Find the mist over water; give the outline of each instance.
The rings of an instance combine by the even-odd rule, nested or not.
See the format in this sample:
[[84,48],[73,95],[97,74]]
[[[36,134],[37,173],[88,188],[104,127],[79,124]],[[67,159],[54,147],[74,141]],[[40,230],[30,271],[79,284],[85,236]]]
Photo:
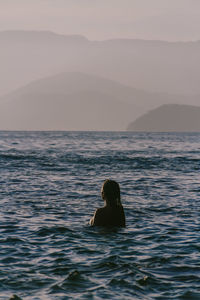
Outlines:
[[[6,299],[14,293],[24,299],[199,299],[200,274],[199,259],[200,191],[199,187],[200,151],[200,133],[180,133],[82,132],[0,132],[0,221],[0,299]],[[103,205],[100,195],[101,184],[105,178],[111,178],[119,182],[121,188],[122,200],[125,209],[127,225],[125,229],[110,229],[89,227],[88,222],[96,208]]]

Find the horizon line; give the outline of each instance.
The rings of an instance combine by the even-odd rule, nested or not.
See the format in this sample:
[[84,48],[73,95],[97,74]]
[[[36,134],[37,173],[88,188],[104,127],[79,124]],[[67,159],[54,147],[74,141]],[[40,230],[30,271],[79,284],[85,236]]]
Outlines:
[[3,33],[15,32],[22,33],[46,33],[51,34],[62,37],[79,37],[83,38],[89,42],[100,42],[119,41],[134,41],[153,42],[159,42],[176,44],[177,43],[193,43],[200,42],[200,37],[199,39],[191,40],[171,40],[155,39],[137,38],[131,37],[133,38],[120,37],[116,38],[98,39],[89,39],[86,35],[79,33],[81,34],[76,33],[68,34],[59,33],[51,30],[46,30],[40,29],[42,30],[33,29],[35,30],[21,29],[10,29],[6,30],[0,30],[0,34]]

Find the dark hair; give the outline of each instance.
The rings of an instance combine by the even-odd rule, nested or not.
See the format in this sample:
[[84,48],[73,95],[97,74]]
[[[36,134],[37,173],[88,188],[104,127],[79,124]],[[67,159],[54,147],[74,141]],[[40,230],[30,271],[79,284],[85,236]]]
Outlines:
[[104,181],[102,188],[102,198],[106,200],[111,206],[121,206],[120,188],[118,183],[116,181],[107,179],[107,180]]

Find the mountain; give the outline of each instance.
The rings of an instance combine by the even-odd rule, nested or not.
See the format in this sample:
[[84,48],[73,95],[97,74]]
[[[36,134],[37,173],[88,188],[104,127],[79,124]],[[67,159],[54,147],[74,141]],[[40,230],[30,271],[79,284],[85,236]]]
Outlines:
[[2,31],[0,34],[0,45],[1,49],[0,54],[0,94],[3,95],[28,83],[39,78],[47,77],[54,74],[65,72],[76,72],[87,73],[107,78],[138,89],[164,94],[173,94],[190,95],[190,103],[198,105],[199,98],[195,95],[200,94],[200,87],[199,83],[200,71],[200,42],[171,42],[119,39],[103,41],[90,41],[85,37],[77,35],[65,36],[46,31],[37,32],[35,31]]
[[88,40],[88,39],[81,35],[65,35],[57,34],[53,32],[49,31],[34,31],[14,30],[8,30],[6,31],[1,31],[0,34],[0,41],[3,42],[8,42],[13,43],[18,42],[16,43],[22,42],[27,43],[31,42],[36,43],[40,42],[45,43],[49,41],[49,42],[54,43],[58,41],[58,42],[69,43],[73,43],[77,44],[90,42]]
[[148,99],[147,94],[122,85],[116,82],[99,77],[91,75],[79,73],[63,73],[57,75],[35,81],[5,96],[0,99],[0,130],[125,130],[127,123],[131,121],[133,116],[137,117],[144,112],[144,108],[134,104],[134,98],[140,97],[144,101]]
[[188,98],[170,95],[164,95],[156,93],[150,93],[130,87],[102,77],[93,75],[74,72],[62,73],[37,80],[32,82],[0,98],[0,130],[103,130],[125,130],[129,123],[149,110],[157,107],[161,103],[165,103],[176,100],[180,103],[188,102]]
[[173,104],[169,104],[167,105],[163,105],[143,115],[134,121],[128,126],[127,130],[132,131],[160,132],[200,132],[200,106],[181,105]]

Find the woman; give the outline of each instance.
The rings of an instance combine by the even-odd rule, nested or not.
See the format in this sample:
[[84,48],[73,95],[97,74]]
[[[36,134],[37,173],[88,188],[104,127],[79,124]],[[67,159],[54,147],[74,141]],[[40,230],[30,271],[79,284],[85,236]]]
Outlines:
[[90,221],[90,225],[101,226],[112,226],[125,227],[125,216],[122,204],[121,205],[120,194],[120,188],[118,183],[112,180],[105,180],[101,190],[102,198],[105,202],[105,206],[101,208],[97,209],[93,217]]

